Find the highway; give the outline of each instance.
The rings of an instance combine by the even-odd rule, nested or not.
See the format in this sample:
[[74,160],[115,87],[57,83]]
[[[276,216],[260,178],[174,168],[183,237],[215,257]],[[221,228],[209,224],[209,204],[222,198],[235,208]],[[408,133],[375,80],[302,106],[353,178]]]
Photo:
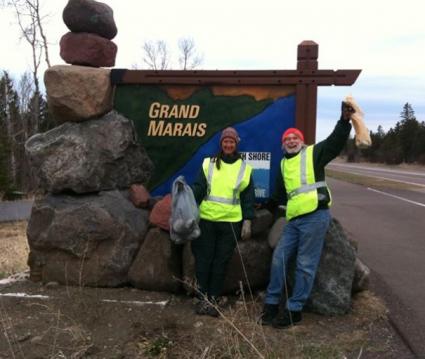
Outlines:
[[17,201],[8,201],[0,202],[0,222],[4,222],[22,220],[27,220],[30,218],[31,210],[33,202],[32,200],[19,200]]
[[[371,169],[366,166],[331,164],[328,168],[378,176],[414,184],[418,186],[415,190],[401,189],[376,189],[340,181],[328,177],[327,181],[334,197],[331,211],[334,217],[340,221],[349,236],[356,240],[359,245],[359,256],[373,271],[373,288],[380,295],[385,297],[390,309],[391,319],[396,327],[406,339],[418,357],[425,358],[425,172],[378,169]],[[423,191],[419,185],[424,185]]]

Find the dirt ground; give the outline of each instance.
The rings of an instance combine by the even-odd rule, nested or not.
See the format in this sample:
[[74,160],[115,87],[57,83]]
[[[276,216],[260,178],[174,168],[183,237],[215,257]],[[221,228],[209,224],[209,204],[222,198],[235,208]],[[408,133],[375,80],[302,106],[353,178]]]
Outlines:
[[[304,312],[303,322],[293,328],[282,330],[260,326],[256,321],[261,309],[261,293],[250,294],[229,297],[222,303],[220,319],[194,315],[194,299],[183,294],[175,295],[168,293],[149,292],[131,288],[87,288],[64,286],[53,283],[42,284],[29,281],[26,274],[16,281],[0,280],[0,358],[187,358],[381,358],[414,358],[389,323],[385,306],[381,300],[368,291],[359,294],[353,300],[352,310],[344,316],[327,317]],[[26,267],[27,248],[24,234],[25,222],[0,226],[0,272],[8,275]]]
[[255,320],[261,308],[260,299],[255,300],[230,297],[222,310],[223,317],[217,318],[198,316],[193,313],[194,300],[184,295],[149,292],[128,288],[111,289],[68,287],[51,283],[44,285],[25,280],[0,285],[0,316],[2,333],[0,339],[0,358],[203,358],[409,358],[409,352],[393,331],[386,317],[386,310],[381,301],[369,292],[365,292],[355,298],[352,311],[346,315],[337,317],[326,317],[305,312],[302,323],[293,328],[282,330],[258,325]]

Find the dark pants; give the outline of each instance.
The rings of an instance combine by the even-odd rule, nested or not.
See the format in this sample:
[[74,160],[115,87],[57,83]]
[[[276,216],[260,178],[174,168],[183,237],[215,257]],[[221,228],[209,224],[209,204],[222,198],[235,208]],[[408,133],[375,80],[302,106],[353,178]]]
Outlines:
[[200,222],[201,236],[190,243],[195,260],[196,277],[198,284],[198,289],[202,295],[206,295],[210,298],[219,296],[222,290],[229,261],[232,257],[236,245],[236,241],[240,238],[241,226],[241,222],[232,223],[230,222],[214,222],[201,219]]

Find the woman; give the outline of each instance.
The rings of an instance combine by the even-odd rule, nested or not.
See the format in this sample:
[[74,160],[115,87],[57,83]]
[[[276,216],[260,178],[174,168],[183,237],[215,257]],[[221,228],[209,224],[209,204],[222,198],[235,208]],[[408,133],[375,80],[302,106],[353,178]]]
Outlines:
[[251,227],[251,220],[254,215],[254,205],[255,197],[252,176],[252,168],[243,161],[237,150],[237,146],[240,140],[238,134],[234,128],[229,127],[223,130],[220,140],[220,151],[216,156],[204,159],[202,167],[198,176],[192,187],[194,195],[200,210],[200,222],[201,236],[192,242],[192,250],[195,260],[196,277],[198,286],[199,301],[196,307],[195,313],[202,315],[218,316],[217,305],[217,298],[221,293],[225,277],[227,266],[232,256],[238,238],[246,239],[250,237]]

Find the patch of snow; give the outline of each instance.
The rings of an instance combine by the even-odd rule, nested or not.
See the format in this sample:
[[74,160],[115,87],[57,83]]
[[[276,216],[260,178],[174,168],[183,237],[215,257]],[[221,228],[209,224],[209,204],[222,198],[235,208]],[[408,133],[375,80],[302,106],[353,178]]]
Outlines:
[[40,295],[32,295],[24,293],[20,292],[22,293],[0,293],[0,296],[5,297],[12,297],[27,298],[31,298],[48,299],[49,297],[50,296]]
[[168,300],[156,302],[150,301],[140,302],[142,301],[123,301],[117,300],[103,299],[102,302],[119,303],[125,304],[142,305],[157,305],[164,306],[168,304]]
[[26,272],[16,273],[6,278],[0,280],[0,285],[10,284],[13,283],[26,280],[29,278],[29,273],[27,270]]

